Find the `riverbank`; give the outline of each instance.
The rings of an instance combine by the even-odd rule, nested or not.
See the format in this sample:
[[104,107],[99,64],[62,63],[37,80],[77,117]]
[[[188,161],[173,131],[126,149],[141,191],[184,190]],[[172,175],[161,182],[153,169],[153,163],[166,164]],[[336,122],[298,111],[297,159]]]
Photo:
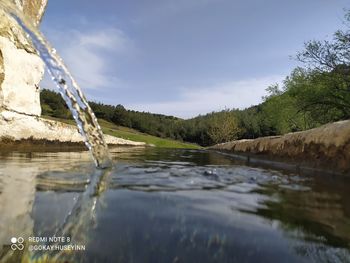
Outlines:
[[286,134],[282,136],[273,136],[254,139],[233,141],[212,146],[209,149],[227,152],[245,156],[248,158],[254,158],[285,162],[294,164],[300,167],[305,167],[329,171],[328,172],[345,174],[350,176],[350,121],[339,121],[341,122],[330,123],[317,128],[305,131]]
[[[83,138],[79,133],[76,127],[64,123],[35,116],[21,114],[11,111],[0,111],[0,142],[1,148],[6,148],[29,147],[32,145],[68,147],[81,147],[85,144]],[[115,137],[115,136],[106,135],[105,139],[108,145],[112,146],[114,145],[137,146],[145,146],[147,143],[133,141]]]
[[[68,148],[71,150],[78,149],[76,150],[86,149],[82,137],[78,132],[77,128],[73,120],[68,120],[53,118],[45,116],[41,117],[21,114],[11,111],[0,111],[0,144],[1,150],[10,151],[21,149],[22,150],[33,149],[42,150],[46,148],[59,151]],[[118,126],[103,120],[98,120],[105,135],[106,142],[110,146],[153,146],[165,148],[181,148],[196,149],[200,148],[198,145],[157,137],[146,134],[124,127]]]
[[[184,142],[167,138],[162,138],[140,132],[134,129],[116,125],[115,124],[102,119],[98,119],[99,123],[104,133],[105,134],[128,140],[141,142],[158,147],[165,148],[179,148],[194,149],[198,149],[203,148],[196,144]],[[63,119],[46,116],[42,116],[43,118],[57,121],[75,126],[74,120],[68,119]]]

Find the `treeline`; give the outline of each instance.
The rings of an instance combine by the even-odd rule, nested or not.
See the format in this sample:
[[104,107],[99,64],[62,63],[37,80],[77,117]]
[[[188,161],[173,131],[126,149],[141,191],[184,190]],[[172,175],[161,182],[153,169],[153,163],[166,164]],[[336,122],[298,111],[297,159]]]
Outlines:
[[[181,119],[171,116],[166,116],[166,115],[135,111],[126,109],[121,105],[114,106],[90,101],[89,103],[97,118],[103,119],[118,125],[135,129],[139,131],[160,137],[181,139],[173,136],[174,125],[178,122],[182,121]],[[58,92],[46,89],[41,90],[40,99],[42,110],[42,114],[53,117],[67,119],[72,119],[72,116],[67,106]]]
[[[125,109],[122,105],[113,106],[92,102],[90,104],[97,117],[107,120],[116,124],[132,128],[152,135],[197,143],[204,146],[236,139],[253,138],[264,136],[284,134],[290,132],[300,131],[316,127],[326,123],[341,120],[350,119],[350,12],[346,12],[344,21],[345,29],[334,33],[332,40],[324,41],[310,41],[305,44],[305,49],[297,54],[296,59],[302,63],[303,67],[296,68],[285,80],[281,86],[275,84],[267,88],[267,95],[261,104],[242,110],[235,109],[218,112],[214,112],[187,120],[165,115],[134,111]],[[58,94],[48,90],[42,90],[41,99],[43,114],[63,118],[70,118],[70,114],[62,99]]]

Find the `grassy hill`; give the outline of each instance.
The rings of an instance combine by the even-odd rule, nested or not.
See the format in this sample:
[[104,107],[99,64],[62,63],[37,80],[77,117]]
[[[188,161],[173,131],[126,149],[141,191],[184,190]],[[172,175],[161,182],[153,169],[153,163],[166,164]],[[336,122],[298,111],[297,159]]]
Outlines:
[[[133,129],[120,126],[114,124],[103,119],[99,119],[99,123],[104,133],[110,135],[125,139],[134,141],[143,142],[154,145],[157,147],[170,148],[178,148],[197,149],[202,148],[196,144],[186,143],[174,140],[161,138],[143,133]],[[44,118],[61,122],[73,125],[75,125],[75,121],[68,119],[64,119],[47,116],[41,116]]]

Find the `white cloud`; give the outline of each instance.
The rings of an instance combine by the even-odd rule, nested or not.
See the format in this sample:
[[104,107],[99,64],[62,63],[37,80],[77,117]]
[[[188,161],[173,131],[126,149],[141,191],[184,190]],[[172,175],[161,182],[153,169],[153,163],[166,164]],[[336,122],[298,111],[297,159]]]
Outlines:
[[[121,30],[114,28],[101,28],[103,29],[85,31],[69,30],[64,32],[55,30],[50,30],[48,34],[56,45],[57,44],[56,48],[74,77],[83,89],[100,89],[113,87],[117,87],[120,85],[120,81],[115,75],[117,74],[111,74],[111,67],[115,67],[111,61],[111,57],[115,58],[129,52],[132,46],[131,42]],[[48,83],[47,79],[43,81],[44,86]]]
[[283,78],[282,76],[270,76],[268,77],[228,82],[209,87],[184,89],[179,99],[161,102],[128,105],[129,108],[139,110],[178,116],[180,117],[187,118],[193,117],[200,114],[204,114],[209,112],[222,110],[225,108],[245,108],[260,103],[262,96],[267,95],[265,90],[269,85],[282,82]]
[[112,28],[108,28],[102,30],[90,32],[86,34],[78,33],[80,32],[75,32],[78,40],[78,44],[87,48],[101,48],[112,51],[116,53],[120,53],[127,50],[130,41],[122,31],[118,29]]

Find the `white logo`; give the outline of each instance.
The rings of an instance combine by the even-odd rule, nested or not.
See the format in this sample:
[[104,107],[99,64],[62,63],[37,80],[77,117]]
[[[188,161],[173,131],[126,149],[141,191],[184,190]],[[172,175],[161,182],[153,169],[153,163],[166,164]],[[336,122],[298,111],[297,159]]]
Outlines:
[[11,240],[11,249],[14,250],[20,250],[20,251],[24,249],[24,239],[21,237],[15,238],[17,237],[12,237]]

